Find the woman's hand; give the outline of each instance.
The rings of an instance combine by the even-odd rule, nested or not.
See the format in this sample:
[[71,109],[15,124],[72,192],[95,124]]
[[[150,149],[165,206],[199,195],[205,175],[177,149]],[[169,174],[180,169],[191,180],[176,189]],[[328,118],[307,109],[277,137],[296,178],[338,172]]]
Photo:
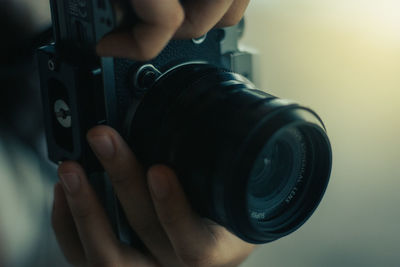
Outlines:
[[250,0],[186,0],[182,1],[176,0],[129,0],[135,13],[141,21],[128,31],[109,34],[101,40],[97,47],[97,51],[100,56],[108,56],[130,58],[136,60],[148,60],[156,57],[172,38],[181,39],[196,38],[202,36],[214,27],[223,27],[232,26],[238,23],[242,17],[247,6]]
[[87,179],[84,170],[75,162],[65,162],[59,168],[59,175],[62,183],[55,186],[55,200],[53,214],[53,226],[59,243],[68,261],[72,264],[78,266],[135,266],[139,267],[162,266],[168,267],[183,266],[197,267],[204,266],[237,266],[250,254],[254,246],[243,241],[229,232],[223,227],[199,216],[191,209],[179,182],[173,171],[165,166],[154,166],[146,174],[125,142],[115,130],[105,126],[100,126],[88,132],[88,140],[93,150],[108,173],[116,193],[122,205],[131,227],[138,235],[147,247],[149,254],[143,254],[134,248],[123,245],[115,237],[105,213]]

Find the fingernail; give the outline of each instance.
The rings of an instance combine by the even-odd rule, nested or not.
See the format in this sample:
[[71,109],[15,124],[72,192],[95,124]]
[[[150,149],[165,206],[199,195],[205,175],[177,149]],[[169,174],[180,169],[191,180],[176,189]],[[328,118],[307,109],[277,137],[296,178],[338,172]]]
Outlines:
[[90,145],[97,156],[98,156],[102,159],[110,159],[114,156],[115,150],[113,143],[110,137],[108,136],[95,136],[93,137],[92,137],[88,140]]
[[63,186],[69,194],[74,194],[78,192],[80,188],[80,179],[78,175],[74,173],[67,173],[65,174],[60,174],[60,179]]
[[149,185],[154,197],[160,200],[167,198],[170,192],[170,186],[168,182],[167,177],[159,174],[157,173],[149,173]]

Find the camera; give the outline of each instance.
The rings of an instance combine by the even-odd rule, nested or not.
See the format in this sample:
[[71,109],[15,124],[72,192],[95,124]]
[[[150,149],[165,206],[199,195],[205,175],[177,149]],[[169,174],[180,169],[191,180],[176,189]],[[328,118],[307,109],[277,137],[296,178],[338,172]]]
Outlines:
[[[135,23],[135,16],[124,1],[74,0],[57,1],[51,0],[54,42],[38,49],[38,57],[49,157],[52,161],[77,160],[84,166],[93,185],[107,212],[120,240],[130,243],[130,232],[106,174],[95,158],[85,140],[86,132],[96,125],[108,125],[116,129],[130,145],[136,155],[145,168],[160,163],[168,165],[175,170],[192,206],[199,214],[220,224],[245,241],[253,243],[266,243],[287,235],[302,225],[313,213],[323,196],[330,176],[332,156],[330,143],[323,123],[315,112],[292,101],[280,99],[256,88],[252,82],[252,55],[239,49],[238,43],[244,31],[244,21],[233,27],[212,30],[200,38],[189,40],[172,40],[156,58],[147,62],[113,58],[99,58],[94,51],[95,44],[106,34],[117,28]],[[121,16],[121,9],[126,12]]]

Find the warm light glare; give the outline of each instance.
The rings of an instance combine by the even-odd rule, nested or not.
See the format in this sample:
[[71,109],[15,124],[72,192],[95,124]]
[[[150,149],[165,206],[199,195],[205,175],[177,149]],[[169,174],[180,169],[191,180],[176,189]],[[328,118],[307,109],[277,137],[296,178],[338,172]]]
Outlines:
[[306,225],[293,235],[266,246],[243,267],[263,266],[352,267],[400,266],[399,244],[400,240],[400,211],[398,207],[400,196],[398,192],[400,183],[400,0],[253,0],[247,15],[247,29],[244,43],[259,49],[260,55],[259,71],[262,88],[279,96],[294,99],[315,109],[322,117],[328,129],[333,148],[333,173],[326,195],[316,213]]

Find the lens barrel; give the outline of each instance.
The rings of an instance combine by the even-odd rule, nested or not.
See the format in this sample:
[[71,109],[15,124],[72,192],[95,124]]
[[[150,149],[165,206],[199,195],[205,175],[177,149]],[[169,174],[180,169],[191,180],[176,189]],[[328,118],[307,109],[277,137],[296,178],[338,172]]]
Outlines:
[[252,83],[240,75],[205,64],[189,64],[174,69],[164,74],[146,94],[137,109],[130,125],[129,142],[138,157],[146,167],[159,163],[170,165],[176,172],[191,204],[198,213],[219,223],[244,240],[253,243],[266,243],[287,235],[302,225],[312,214],[318,205],[326,189],[331,171],[331,147],[322,122],[314,112],[293,102],[277,98],[255,88]]

